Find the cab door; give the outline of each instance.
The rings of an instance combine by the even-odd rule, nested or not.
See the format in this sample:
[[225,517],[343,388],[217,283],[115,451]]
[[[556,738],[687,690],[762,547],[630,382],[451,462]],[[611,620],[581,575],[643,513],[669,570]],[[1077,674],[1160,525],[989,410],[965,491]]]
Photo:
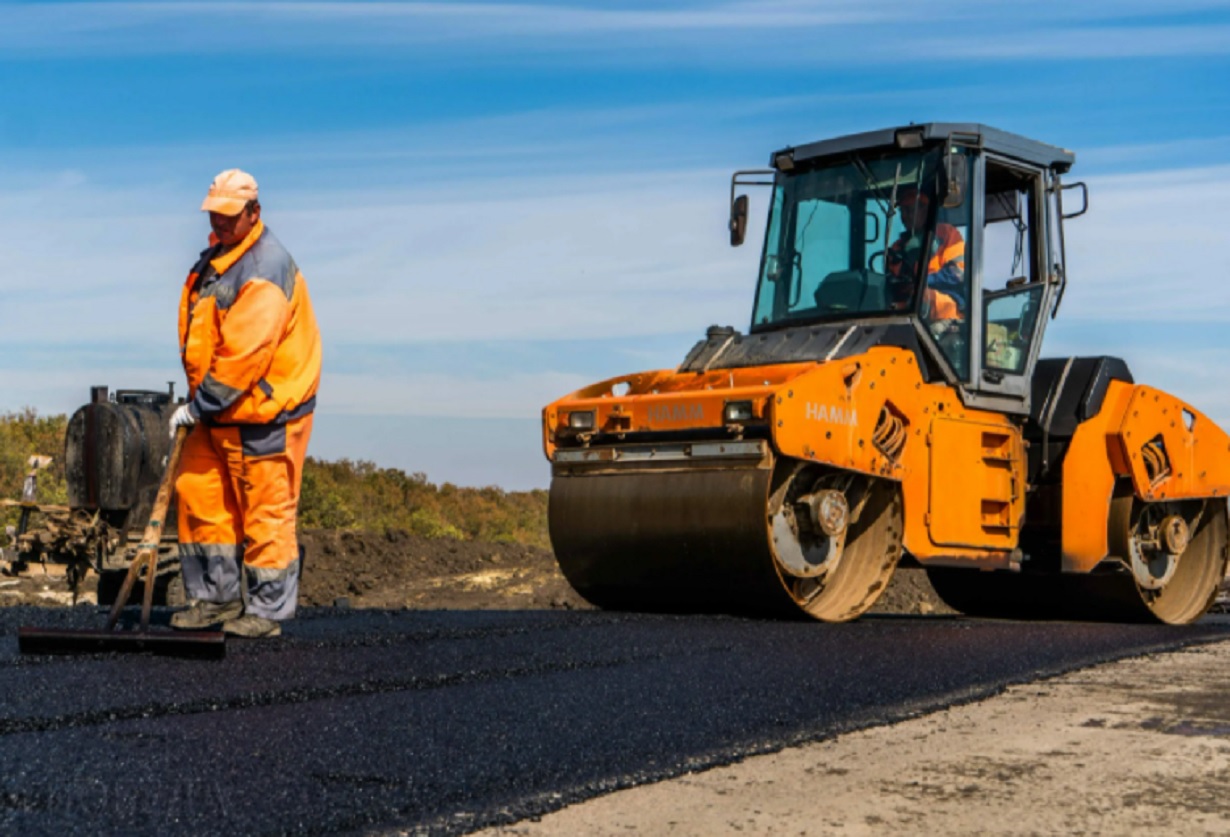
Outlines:
[[1050,203],[1047,199],[1050,175],[1044,170],[1034,169],[987,154],[983,160],[978,181],[983,200],[976,202],[973,237],[974,294],[976,302],[970,389],[977,395],[995,399],[986,405],[1008,413],[1026,414],[1032,372],[1061,272],[1047,235]]

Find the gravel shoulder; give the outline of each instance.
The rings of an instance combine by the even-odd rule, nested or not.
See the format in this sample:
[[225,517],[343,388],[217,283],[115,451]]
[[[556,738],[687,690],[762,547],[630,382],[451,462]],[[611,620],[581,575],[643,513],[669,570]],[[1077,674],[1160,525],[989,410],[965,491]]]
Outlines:
[[1009,689],[996,697],[885,726],[594,799],[541,818],[483,832],[490,835],[704,835],[746,833],[773,835],[984,834],[1135,834],[1178,835],[1230,833],[1230,700],[1230,641],[1120,661]]

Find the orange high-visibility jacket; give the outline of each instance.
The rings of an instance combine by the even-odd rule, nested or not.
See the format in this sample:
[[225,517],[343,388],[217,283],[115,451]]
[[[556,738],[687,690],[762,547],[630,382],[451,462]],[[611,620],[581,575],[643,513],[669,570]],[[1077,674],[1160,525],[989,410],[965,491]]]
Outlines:
[[[932,244],[932,254],[927,266],[927,276],[929,280],[949,267],[953,276],[944,278],[947,284],[961,284],[964,268],[965,242],[959,231],[951,225],[942,222],[937,225]],[[894,275],[899,275],[905,265],[904,257],[910,233],[906,232],[890,247],[888,270]]]
[[[964,280],[965,254],[965,242],[959,231],[951,225],[942,222],[937,225],[932,244],[932,254],[927,266],[925,291],[931,319],[962,319],[967,293]],[[905,256],[910,233],[906,231],[890,249],[887,262],[888,273],[895,277],[901,277],[913,269],[913,265],[906,265]],[[901,286],[898,291],[898,303],[904,302],[908,304],[909,292],[908,286]]]
[[250,234],[230,251],[223,253],[218,245],[205,250],[185,281],[179,313],[179,332],[182,360],[187,375],[192,409],[207,422],[219,424],[262,424],[283,422],[312,412],[321,369],[321,346],[319,333],[304,279],[290,254],[259,221]]
[[946,266],[951,264],[956,266],[958,270],[963,272],[964,268],[965,244],[964,239],[956,228],[946,223],[939,223],[936,228],[934,244],[934,253],[928,265],[928,276],[938,273]]

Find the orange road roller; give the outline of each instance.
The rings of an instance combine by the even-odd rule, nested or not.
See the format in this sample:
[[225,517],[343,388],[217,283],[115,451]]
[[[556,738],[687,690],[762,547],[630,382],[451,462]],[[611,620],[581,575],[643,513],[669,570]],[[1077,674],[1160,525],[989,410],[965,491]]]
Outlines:
[[1039,358],[1044,329],[1059,307],[1065,290],[1064,223],[1089,207],[1086,185],[1061,181],[1075,160],[1069,151],[982,125],[931,123],[850,135],[772,153],[770,169],[736,172],[731,183],[731,244],[743,243],[749,203],[742,187],[767,186],[771,196],[750,328],[711,327],[676,369],[625,375],[582,388],[543,410],[543,444],[552,469],[548,524],[561,571],[581,595],[602,608],[679,612],[724,611],[847,621],[872,608],[902,561],[924,568],[941,599],[961,612],[979,616],[1191,623],[1207,611],[1226,572],[1230,437],[1198,409],[1162,391],[1135,382],[1124,361],[1111,357]]

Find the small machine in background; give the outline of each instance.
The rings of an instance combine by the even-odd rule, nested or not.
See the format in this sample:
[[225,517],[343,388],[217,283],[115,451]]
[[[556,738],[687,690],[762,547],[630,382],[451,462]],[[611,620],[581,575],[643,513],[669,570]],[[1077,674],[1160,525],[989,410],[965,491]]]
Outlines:
[[[48,574],[63,572],[68,586],[76,593],[91,570],[99,575],[98,594],[100,605],[112,601],[136,553],[143,529],[151,513],[171,445],[167,429],[171,412],[177,404],[172,383],[166,391],[118,390],[112,394],[106,386],[91,387],[90,401],[75,412],[67,424],[63,457],[67,490],[67,505],[37,504],[37,472],[51,463],[51,456],[32,456],[21,501],[4,501],[5,505],[21,507],[20,523],[9,532],[9,547],[3,550],[3,571],[11,576],[29,573],[35,564]],[[163,539],[159,550],[157,598],[169,604],[179,604],[178,563],[175,556],[175,511],[173,506],[163,527]]]

